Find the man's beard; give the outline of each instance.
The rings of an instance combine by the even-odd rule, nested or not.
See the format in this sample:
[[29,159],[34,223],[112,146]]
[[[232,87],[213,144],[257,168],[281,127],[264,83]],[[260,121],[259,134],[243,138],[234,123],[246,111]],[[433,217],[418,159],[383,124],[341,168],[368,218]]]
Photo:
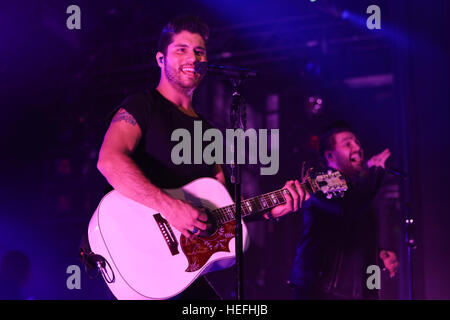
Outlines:
[[349,176],[358,175],[362,170],[363,172],[363,163],[360,164],[362,165],[354,165],[351,161],[347,159],[343,159],[343,160],[339,165],[340,170],[344,175]]
[[173,68],[168,66],[165,61],[164,59],[165,66],[164,71],[165,69],[165,75],[169,82],[171,83],[181,91],[188,95],[192,95],[192,92],[197,88],[201,81],[203,77],[199,77],[197,80],[193,80],[188,83],[184,83],[181,79],[182,75],[180,70],[176,70]]

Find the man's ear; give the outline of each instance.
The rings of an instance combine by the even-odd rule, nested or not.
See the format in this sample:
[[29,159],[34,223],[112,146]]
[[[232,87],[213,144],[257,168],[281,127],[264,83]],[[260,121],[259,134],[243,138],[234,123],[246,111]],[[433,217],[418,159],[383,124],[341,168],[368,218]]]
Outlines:
[[156,55],[156,59],[157,63],[158,64],[160,68],[162,68],[164,59],[164,54],[162,52],[158,52]]
[[325,151],[324,155],[327,161],[330,162],[334,161],[335,160],[334,158],[334,154],[330,151]]

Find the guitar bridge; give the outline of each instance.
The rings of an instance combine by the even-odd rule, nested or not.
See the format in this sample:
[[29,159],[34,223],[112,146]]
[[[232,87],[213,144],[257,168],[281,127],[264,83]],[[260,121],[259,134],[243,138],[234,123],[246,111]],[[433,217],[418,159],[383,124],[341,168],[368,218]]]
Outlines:
[[167,221],[159,213],[154,215],[153,216],[170,250],[172,255],[174,255],[179,254],[178,247],[178,242],[173,232],[171,227]]

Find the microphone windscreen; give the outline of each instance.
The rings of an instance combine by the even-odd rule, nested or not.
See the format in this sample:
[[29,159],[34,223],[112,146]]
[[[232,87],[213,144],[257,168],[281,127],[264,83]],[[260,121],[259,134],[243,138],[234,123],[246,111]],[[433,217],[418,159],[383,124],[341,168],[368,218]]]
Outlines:
[[199,62],[194,65],[195,72],[196,72],[202,75],[206,74],[208,67],[207,62]]

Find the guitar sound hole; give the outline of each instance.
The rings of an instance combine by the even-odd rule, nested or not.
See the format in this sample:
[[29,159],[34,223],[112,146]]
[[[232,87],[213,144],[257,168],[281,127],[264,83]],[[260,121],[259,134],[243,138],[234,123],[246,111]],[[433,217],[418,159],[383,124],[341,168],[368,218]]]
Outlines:
[[210,227],[207,229],[206,230],[202,230],[199,234],[200,237],[209,237],[213,235],[217,230],[217,222],[216,220],[209,211],[210,210],[206,210],[207,216],[208,214],[208,219],[207,224],[210,224]]
[[319,188],[320,187],[322,187],[327,185],[329,184],[325,181],[318,181]]

